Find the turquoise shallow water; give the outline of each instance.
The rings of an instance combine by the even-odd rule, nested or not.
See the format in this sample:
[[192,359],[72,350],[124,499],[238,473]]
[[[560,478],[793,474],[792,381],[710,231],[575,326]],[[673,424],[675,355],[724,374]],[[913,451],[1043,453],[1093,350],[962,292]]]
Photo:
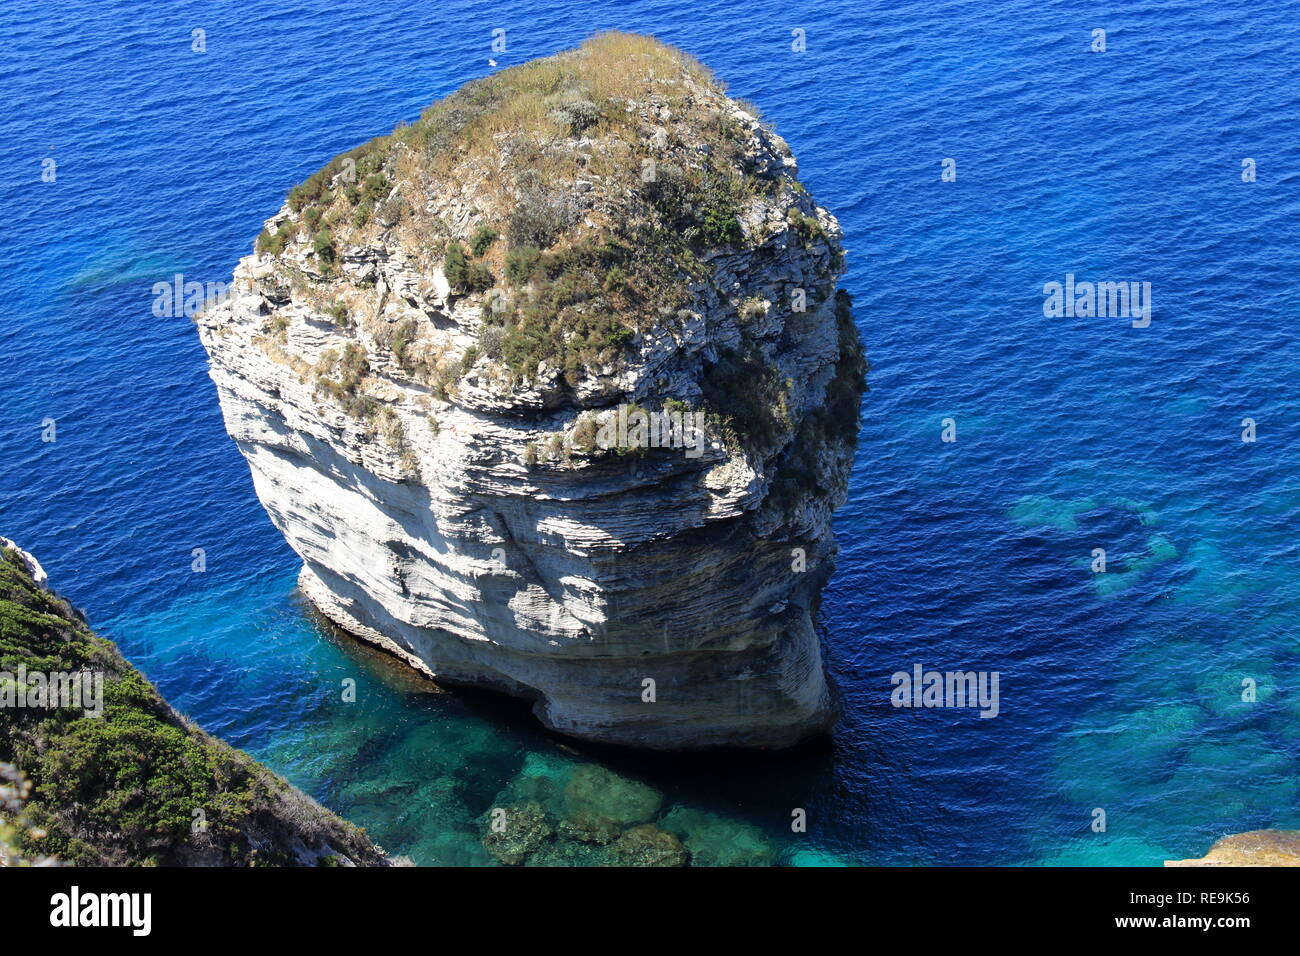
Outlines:
[[[674,3],[438,5],[247,2],[156,9],[151,3],[6,5],[0,16],[0,76],[11,107],[0,120],[0,185],[7,207],[0,344],[0,530],[36,552],[55,579],[180,708],[421,863],[483,862],[479,820],[504,791],[570,780],[576,767],[597,763],[662,792],[664,813],[689,824],[701,858],[813,863],[950,864],[1146,864],[1202,853],[1223,832],[1300,824],[1300,660],[1296,632],[1300,603],[1300,351],[1296,350],[1300,11],[1293,2],[1239,13],[1212,3],[775,4]],[[576,746],[542,733],[523,708],[484,694],[436,693],[381,657],[319,629],[294,595],[296,564],[256,502],[244,463],[224,434],[201,348],[188,322],[153,318],[151,285],[176,273],[222,281],[287,189],[327,160],[487,70],[491,29],[508,29],[504,66],[574,44],[599,26],[651,31],[701,57],[776,123],[799,156],[804,182],[842,221],[858,321],[874,365],[849,503],[836,519],[842,554],[821,614],[829,663],[845,712],[831,741],[790,754],[649,757]],[[1001,672],[1001,714],[891,708],[889,675],[915,666]],[[1117,318],[1043,317],[1042,285],[1066,276],[1152,282],[1154,321],[1143,330]],[[807,30],[808,53],[789,52],[791,28]],[[1096,26],[1109,30],[1106,54],[1087,50]],[[59,181],[40,183],[40,160],[55,157]],[[957,159],[958,182],[940,182],[940,159]],[[207,29],[208,53],[189,52],[193,28]],[[207,549],[208,572],[191,573],[191,548]],[[1257,160],[1258,182],[1240,182],[1240,159]],[[790,832],[791,809],[807,810],[807,833]],[[1109,553],[1105,576],[1088,568],[1095,547]],[[1239,440],[1244,417],[1258,422],[1258,442]],[[40,442],[42,419],[57,420],[58,441]],[[345,678],[357,680],[357,703],[339,700]],[[946,417],[958,422],[956,443],[939,441]],[[1243,677],[1257,682],[1257,701],[1241,701]],[[1106,833],[1089,829],[1096,807],[1107,811]]]

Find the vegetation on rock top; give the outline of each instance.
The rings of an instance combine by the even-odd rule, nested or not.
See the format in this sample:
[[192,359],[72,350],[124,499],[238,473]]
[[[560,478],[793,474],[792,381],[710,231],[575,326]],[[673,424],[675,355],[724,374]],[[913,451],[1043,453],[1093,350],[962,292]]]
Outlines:
[[[618,375],[652,331],[678,331],[703,301],[731,303],[735,288],[718,288],[715,259],[732,254],[769,255],[762,246],[774,233],[812,253],[798,271],[813,306],[832,292],[843,253],[823,228],[817,207],[794,176],[786,143],[764,131],[753,108],[727,99],[723,85],[698,60],[651,37],[612,32],[596,35],[575,49],[496,72],[468,84],[423,111],[420,117],[335,158],[288,194],[287,216],[271,221],[257,242],[259,253],[309,262],[306,271],[286,260],[284,272],[296,289],[315,282],[340,295],[347,265],[375,249],[403,256],[408,276],[443,276],[453,301],[471,301],[478,319],[457,326],[475,336],[471,345],[434,334],[435,323],[417,315],[389,321],[337,301],[314,306],[355,343],[328,350],[316,364],[316,391],[356,418],[377,422],[380,409],[365,387],[368,375],[384,375],[384,349],[406,377],[440,399],[454,401],[464,377],[475,369],[500,392],[548,380],[552,393],[572,394],[579,382]],[[802,429],[857,431],[861,377],[837,368],[835,393],[814,423],[804,422],[788,408],[792,385],[771,358],[773,344],[748,335],[744,324],[770,307],[759,299],[736,305],[741,346],[705,355],[690,391],[652,396],[651,407],[683,399],[707,412],[730,446],[771,452]],[[862,354],[854,333],[839,361],[858,362]],[[544,457],[530,444],[529,465]],[[783,222],[763,219],[773,209]]]
[[[533,376],[542,361],[575,375],[580,369],[616,363],[636,332],[673,318],[690,300],[689,285],[708,278],[703,255],[744,241],[739,216],[748,198],[794,187],[768,170],[746,168],[753,134],[728,110],[722,85],[697,60],[650,37],[604,32],[574,50],[500,71],[467,85],[424,111],[418,120],[341,155],[289,193],[290,218],[259,236],[258,250],[276,256],[294,241],[306,241],[324,275],[331,276],[339,250],[387,236],[430,267],[441,266],[454,293],[498,292],[479,354],[504,364],[517,380]],[[461,235],[438,216],[439,200],[470,185],[478,220]]]

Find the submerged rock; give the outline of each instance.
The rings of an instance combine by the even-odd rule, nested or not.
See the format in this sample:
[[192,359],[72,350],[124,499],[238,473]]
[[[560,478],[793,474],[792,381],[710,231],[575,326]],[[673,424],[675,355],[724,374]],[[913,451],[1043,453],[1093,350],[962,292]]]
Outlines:
[[520,770],[496,796],[493,802],[494,807],[533,801],[539,804],[554,818],[559,819],[565,815],[564,795],[567,784],[578,765],[576,761],[557,755],[529,751]]
[[482,840],[484,848],[499,861],[508,865],[517,865],[522,863],[534,852],[551,840],[554,832],[542,807],[534,801],[519,806],[496,808],[490,813],[486,832]]
[[813,622],[821,588],[833,570],[832,512],[845,500],[866,367],[847,295],[835,287],[845,267],[838,223],[800,184],[789,146],[690,58],[647,37],[603,34],[574,50],[490,75],[428,109],[419,121],[342,155],[293,191],[235,271],[231,294],[196,317],[229,433],[249,463],[257,496],[302,562],[301,589],[329,619],[440,680],[488,687],[531,699],[545,725],[582,738],[658,748],[788,745],[828,727],[834,711]]
[[578,812],[574,816],[561,821],[558,828],[560,835],[568,839],[583,843],[602,845],[606,845],[617,839],[621,833],[619,824],[607,817],[601,817],[582,812]]
[[610,848],[558,839],[544,846],[528,857],[525,865],[531,867],[592,867],[621,865]]
[[652,788],[614,773],[598,765],[586,763],[574,772],[565,789],[565,805],[568,816],[574,820],[597,821],[605,820],[617,827],[650,821],[658,812],[662,804],[662,796]]
[[689,860],[686,851],[677,837],[651,824],[643,824],[627,831],[613,844],[613,852],[620,865],[666,867],[685,866]]
[[480,818],[483,848],[496,860],[509,865],[654,867],[667,866],[770,866],[777,862],[778,850],[757,827],[739,820],[678,806],[663,814],[663,798],[658,790],[593,763],[579,764],[559,755],[530,753],[517,773],[498,794],[491,808]]
[[663,829],[679,837],[689,853],[692,866],[772,866],[777,859],[777,850],[756,826],[708,812],[678,806],[668,813],[661,822]]

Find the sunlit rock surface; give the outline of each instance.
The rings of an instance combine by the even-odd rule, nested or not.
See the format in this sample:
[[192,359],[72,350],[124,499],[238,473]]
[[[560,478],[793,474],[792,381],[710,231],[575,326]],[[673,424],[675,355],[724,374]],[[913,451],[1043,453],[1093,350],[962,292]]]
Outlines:
[[1164,861],[1166,867],[1203,866],[1300,866],[1300,831],[1288,830],[1259,830],[1226,836],[1216,841],[1203,858]]

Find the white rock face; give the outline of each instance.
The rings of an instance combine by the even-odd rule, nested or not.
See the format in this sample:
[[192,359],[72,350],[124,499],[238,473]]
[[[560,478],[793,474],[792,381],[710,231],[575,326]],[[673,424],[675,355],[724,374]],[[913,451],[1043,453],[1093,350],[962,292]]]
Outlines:
[[0,551],[5,550],[13,551],[26,566],[32,577],[35,584],[44,589],[49,589],[48,576],[36,558],[28,552],[19,547],[13,540],[0,536]]
[[[666,749],[729,746],[786,746],[830,726],[834,711],[814,627],[815,606],[836,554],[829,519],[844,497],[857,419],[838,431],[816,424],[837,376],[861,377],[856,332],[833,291],[842,268],[838,223],[798,187],[785,143],[727,99],[717,103],[749,133],[749,157],[776,185],[744,207],[742,243],[707,255],[708,277],[689,279],[690,306],[635,335],[622,361],[576,373],[547,368],[514,382],[483,347],[487,293],[454,295],[445,275],[386,228],[340,250],[336,267],[327,275],[304,238],[277,255],[250,255],[235,269],[232,295],[197,318],[229,433],[249,462],[257,495],[302,562],[301,588],[328,618],[439,680],[494,688],[534,700],[537,717],[559,732],[599,741]],[[669,447],[627,454],[586,448],[574,430],[609,422],[623,403],[657,410],[666,396],[704,409],[706,372],[730,349],[747,350],[771,372],[781,404],[773,434],[762,441],[728,440],[715,420],[699,457]],[[427,189],[424,210],[465,240],[488,214],[470,190]],[[351,398],[321,385],[350,347],[364,349],[365,366]],[[592,176],[572,190],[597,217],[602,195]],[[417,350],[442,377],[412,372],[410,357]],[[339,325],[327,311],[344,303],[351,319]],[[293,213],[287,205],[267,225],[272,231]],[[791,209],[818,226],[797,231]]]

